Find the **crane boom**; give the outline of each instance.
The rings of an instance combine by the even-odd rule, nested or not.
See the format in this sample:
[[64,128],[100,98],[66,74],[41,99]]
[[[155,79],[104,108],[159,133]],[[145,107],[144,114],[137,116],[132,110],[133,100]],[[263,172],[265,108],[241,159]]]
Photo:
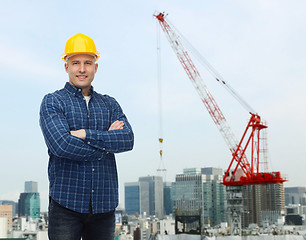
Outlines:
[[187,74],[201,98],[212,118],[222,134],[228,146],[233,153],[238,145],[238,142],[235,137],[230,127],[227,123],[225,118],[213,97],[209,91],[193,62],[189,56],[188,52],[184,48],[180,40],[178,35],[174,32],[168,23],[166,22],[162,13],[156,16],[163,30],[166,34],[166,36],[171,46],[174,51]]
[[[262,184],[278,182],[282,182],[279,172],[263,176],[263,175],[259,173],[259,142],[260,136],[259,131],[267,127],[261,123],[260,117],[256,114],[251,113],[251,117],[246,129],[240,142],[237,141],[234,134],[217,104],[204,82],[200,74],[180,40],[179,35],[176,33],[165,19],[164,13],[159,13],[153,16],[155,16],[163,30],[171,46],[192,83],[200,96],[211,117],[222,135],[232,154],[233,158],[224,176],[223,183],[226,185],[257,184]],[[252,143],[252,157],[251,166],[248,161],[245,153],[249,143]],[[247,133],[251,130],[249,138],[247,138]],[[232,171],[232,168],[235,163],[236,165]],[[243,148],[244,141],[247,142]],[[238,169],[243,170],[240,173]]]

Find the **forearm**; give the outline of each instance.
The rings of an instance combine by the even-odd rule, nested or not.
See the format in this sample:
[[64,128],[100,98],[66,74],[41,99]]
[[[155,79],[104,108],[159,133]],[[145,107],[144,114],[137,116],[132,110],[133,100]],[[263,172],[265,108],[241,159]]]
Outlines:
[[120,106],[115,99],[112,98],[112,103],[111,124],[109,127],[108,131],[96,130],[90,129],[86,129],[86,134],[85,143],[96,148],[107,152],[114,153],[118,153],[127,151],[132,150],[134,143],[134,135],[131,126],[128,121]]
[[86,134],[85,143],[98,149],[112,153],[118,153],[127,151],[132,150],[134,143],[134,135],[132,129],[127,126],[122,129],[105,131],[100,131],[96,130],[86,129]]
[[41,106],[40,115],[40,124],[46,144],[51,153],[58,157],[63,158],[80,161],[90,159],[94,159],[103,153],[92,146],[84,143],[84,141],[79,138],[72,135],[71,134],[66,120],[60,109],[58,104],[55,99],[50,96],[46,96],[43,101]]
[[49,129],[53,129],[41,124],[42,129],[46,144],[51,153],[58,157],[63,158],[80,161],[94,159],[100,155],[99,151],[94,147],[84,143],[84,141],[79,138],[68,133],[70,132],[55,135],[50,132]]
[[86,132],[85,129],[79,129],[81,130],[70,131],[70,133],[71,135],[79,138],[83,140],[85,140],[86,136]]

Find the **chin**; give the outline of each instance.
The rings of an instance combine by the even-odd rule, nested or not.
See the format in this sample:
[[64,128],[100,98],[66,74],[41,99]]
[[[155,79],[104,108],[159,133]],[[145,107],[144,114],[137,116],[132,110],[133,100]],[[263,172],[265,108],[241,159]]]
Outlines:
[[78,88],[82,89],[86,88],[90,88],[91,87],[91,83],[86,82],[74,81],[70,81],[71,84]]
[[86,83],[79,83],[79,82],[75,84],[76,87],[81,88],[81,89],[90,87],[90,84]]

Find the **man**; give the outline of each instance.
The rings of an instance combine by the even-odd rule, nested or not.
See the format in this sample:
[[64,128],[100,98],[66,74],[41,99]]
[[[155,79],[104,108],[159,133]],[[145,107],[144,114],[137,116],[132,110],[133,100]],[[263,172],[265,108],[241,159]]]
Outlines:
[[79,33],[68,39],[63,56],[65,62],[65,69],[68,74],[69,80],[63,89],[54,92],[45,96],[42,102],[40,112],[40,125],[48,148],[49,160],[48,172],[49,178],[49,193],[50,197],[49,208],[49,224],[48,234],[50,240],[78,240],[103,239],[107,240],[114,239],[115,221],[114,211],[118,204],[118,186],[117,173],[114,153],[118,153],[131,150],[133,146],[134,140],[132,129],[121,108],[114,98],[96,93],[91,85],[97,71],[99,54],[93,41],[90,37]]

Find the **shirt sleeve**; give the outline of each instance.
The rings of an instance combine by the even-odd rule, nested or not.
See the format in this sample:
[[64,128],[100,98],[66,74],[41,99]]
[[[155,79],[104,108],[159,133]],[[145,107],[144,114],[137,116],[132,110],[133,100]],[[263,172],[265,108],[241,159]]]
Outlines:
[[111,99],[111,107],[112,111],[111,116],[111,123],[115,122],[116,120],[123,121],[124,125],[123,129],[115,130],[104,131],[98,130],[86,129],[86,134],[85,143],[101,150],[112,153],[118,153],[127,151],[132,150],[134,143],[134,135],[131,126],[121,108],[117,101],[113,98],[109,98]]
[[47,94],[44,98],[41,105],[40,112],[40,124],[46,144],[50,152],[56,156],[60,158],[64,158],[68,159],[81,161],[86,160],[95,160],[100,157],[101,157],[102,153],[96,148],[87,144],[81,139],[71,135],[69,127],[61,105],[58,99],[52,94]]

